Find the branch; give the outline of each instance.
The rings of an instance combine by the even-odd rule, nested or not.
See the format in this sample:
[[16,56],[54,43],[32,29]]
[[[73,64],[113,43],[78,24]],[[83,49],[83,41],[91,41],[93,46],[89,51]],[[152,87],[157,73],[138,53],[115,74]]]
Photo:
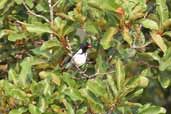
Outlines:
[[32,15],[33,15],[42,19],[49,23],[49,19],[48,19],[42,15],[37,14],[30,10],[32,9],[29,9],[29,6],[28,8],[26,4],[23,0],[23,4],[29,14],[30,13]]
[[104,72],[102,73],[97,73],[90,75],[89,75],[84,72],[79,68],[76,66],[77,70],[78,68],[79,73],[83,75],[85,77],[78,77],[80,78],[76,77],[72,78],[77,80],[86,79],[92,79],[96,77],[97,75],[101,75],[110,74],[114,73],[115,71]]
[[54,8],[59,2],[59,0],[57,0],[52,7]]
[[[50,20],[51,28],[54,23],[54,17],[53,10],[52,1],[50,0],[48,0],[48,2],[50,13]],[[50,39],[53,39],[53,34],[51,32],[50,37]]]

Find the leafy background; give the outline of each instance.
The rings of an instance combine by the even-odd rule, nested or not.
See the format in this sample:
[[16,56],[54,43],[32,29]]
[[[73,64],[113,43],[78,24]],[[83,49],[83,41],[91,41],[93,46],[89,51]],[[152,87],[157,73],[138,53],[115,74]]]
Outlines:
[[[166,114],[170,114],[171,100],[171,78],[170,76],[171,70],[171,1],[169,0],[11,0],[1,0],[0,3],[0,90],[0,114],[78,114]],[[79,69],[73,68],[66,71],[62,72],[63,61],[74,52],[78,49],[80,44],[88,40],[94,47],[88,51],[88,57],[87,64]]]

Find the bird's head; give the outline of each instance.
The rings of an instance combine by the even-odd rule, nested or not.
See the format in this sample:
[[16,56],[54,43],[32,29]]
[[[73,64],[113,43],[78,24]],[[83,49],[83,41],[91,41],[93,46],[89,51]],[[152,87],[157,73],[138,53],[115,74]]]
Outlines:
[[87,50],[88,49],[92,47],[92,45],[90,43],[86,42],[82,44],[81,45],[80,47],[83,51],[84,54]]

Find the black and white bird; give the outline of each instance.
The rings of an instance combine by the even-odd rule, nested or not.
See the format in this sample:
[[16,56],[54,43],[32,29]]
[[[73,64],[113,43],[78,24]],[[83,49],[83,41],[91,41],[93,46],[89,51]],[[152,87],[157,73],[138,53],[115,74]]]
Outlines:
[[73,66],[79,67],[85,64],[87,59],[87,50],[92,47],[88,42],[81,44],[80,49],[71,57],[69,61],[64,68],[64,69],[68,69],[72,67]]

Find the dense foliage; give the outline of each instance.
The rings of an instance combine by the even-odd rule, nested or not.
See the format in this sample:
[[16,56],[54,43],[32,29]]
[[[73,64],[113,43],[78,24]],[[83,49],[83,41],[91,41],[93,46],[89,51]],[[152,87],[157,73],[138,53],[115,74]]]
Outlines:
[[[164,114],[169,113],[170,96],[171,75],[171,27],[171,0],[0,0],[0,91],[0,114],[91,114]],[[63,62],[66,58],[72,55],[79,47],[81,43],[89,40],[94,47],[88,51],[88,57],[87,64],[79,68],[73,68],[66,71],[62,72]]]

